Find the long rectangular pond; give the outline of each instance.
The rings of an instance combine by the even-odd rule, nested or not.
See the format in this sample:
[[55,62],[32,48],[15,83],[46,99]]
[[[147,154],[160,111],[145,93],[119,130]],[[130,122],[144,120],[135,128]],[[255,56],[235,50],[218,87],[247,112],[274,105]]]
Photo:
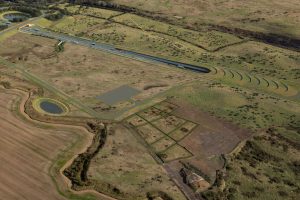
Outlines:
[[209,73],[210,71],[208,68],[189,64],[183,63],[162,58],[154,56],[144,54],[131,51],[125,50],[119,48],[115,48],[114,46],[101,43],[97,43],[91,40],[86,39],[60,33],[58,33],[44,29],[40,27],[35,26],[33,27],[22,27],[21,30],[23,32],[29,33],[34,35],[46,37],[76,44],[108,52],[117,55],[129,57],[139,60],[144,61],[149,61],[164,64],[171,66],[188,70],[199,73]]
[[134,96],[140,93],[140,91],[127,85],[124,85],[117,88],[107,92],[101,95],[96,97],[98,99],[108,105],[113,105],[120,102],[129,100]]

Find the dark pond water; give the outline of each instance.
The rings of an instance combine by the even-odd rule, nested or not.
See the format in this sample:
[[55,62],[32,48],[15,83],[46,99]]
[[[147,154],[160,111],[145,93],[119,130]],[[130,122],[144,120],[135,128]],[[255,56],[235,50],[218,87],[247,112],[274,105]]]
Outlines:
[[44,101],[40,103],[40,108],[45,111],[52,114],[60,114],[64,112],[64,110],[58,105],[54,103],[48,101]]
[[132,97],[140,93],[140,91],[136,89],[126,85],[119,87],[115,89],[105,93],[100,96],[97,97],[97,99],[99,99],[105,103],[105,104],[109,105],[113,105],[117,103],[122,101],[126,101],[130,99]]
[[9,14],[5,14],[3,17],[11,22],[21,22],[29,18],[30,16],[28,14],[18,13],[11,13]]

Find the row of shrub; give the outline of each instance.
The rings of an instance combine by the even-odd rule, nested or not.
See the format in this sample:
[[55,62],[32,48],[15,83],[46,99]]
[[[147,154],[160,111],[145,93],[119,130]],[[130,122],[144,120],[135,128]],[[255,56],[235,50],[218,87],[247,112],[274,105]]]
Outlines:
[[29,14],[32,17],[36,17],[41,15],[42,14],[40,10],[37,8],[23,5],[22,6],[16,5],[11,5],[9,6],[4,8],[0,10],[0,14],[1,13],[9,11],[17,11]]

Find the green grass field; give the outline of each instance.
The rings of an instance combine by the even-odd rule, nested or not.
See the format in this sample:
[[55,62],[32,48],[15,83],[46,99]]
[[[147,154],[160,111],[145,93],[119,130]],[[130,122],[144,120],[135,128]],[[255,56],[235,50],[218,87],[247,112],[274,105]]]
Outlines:
[[60,4],[57,6],[58,8],[67,10],[69,13],[73,15],[80,14],[92,16],[99,18],[102,18],[107,19],[120,14],[120,12],[97,8],[82,6],[77,5],[73,5],[65,3],[66,4]]
[[51,29],[55,31],[61,32],[78,36],[83,36],[86,32],[90,31],[90,28],[93,27],[93,29],[97,29],[97,27],[105,22],[104,20],[91,17],[87,17],[82,15],[75,15],[73,16],[67,16],[57,22],[51,26]]
[[178,40],[182,40],[193,44],[196,46],[201,46],[209,50],[213,50],[219,47],[242,41],[242,40],[232,35],[215,31],[198,32],[186,29],[160,22],[149,19],[135,15],[131,14],[125,14],[120,16],[114,17],[113,20],[114,21],[134,27],[142,30],[146,32],[151,32],[155,33],[156,32],[176,37]]

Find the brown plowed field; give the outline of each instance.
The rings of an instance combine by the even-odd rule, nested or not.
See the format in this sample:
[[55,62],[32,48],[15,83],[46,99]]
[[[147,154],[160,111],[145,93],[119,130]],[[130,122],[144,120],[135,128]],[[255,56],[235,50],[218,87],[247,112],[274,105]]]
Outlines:
[[26,199],[30,200],[47,199],[51,200],[62,199],[66,199],[59,195],[52,180],[48,172],[52,161],[62,149],[73,140],[76,135],[70,131],[59,131],[59,130],[43,128],[37,124],[30,121],[26,122],[19,117],[16,113],[13,105],[16,105],[16,100],[20,100],[20,95],[11,90],[7,90],[0,88],[1,95],[0,96],[0,158],[1,162],[0,167],[0,199],[10,200],[15,199]]

